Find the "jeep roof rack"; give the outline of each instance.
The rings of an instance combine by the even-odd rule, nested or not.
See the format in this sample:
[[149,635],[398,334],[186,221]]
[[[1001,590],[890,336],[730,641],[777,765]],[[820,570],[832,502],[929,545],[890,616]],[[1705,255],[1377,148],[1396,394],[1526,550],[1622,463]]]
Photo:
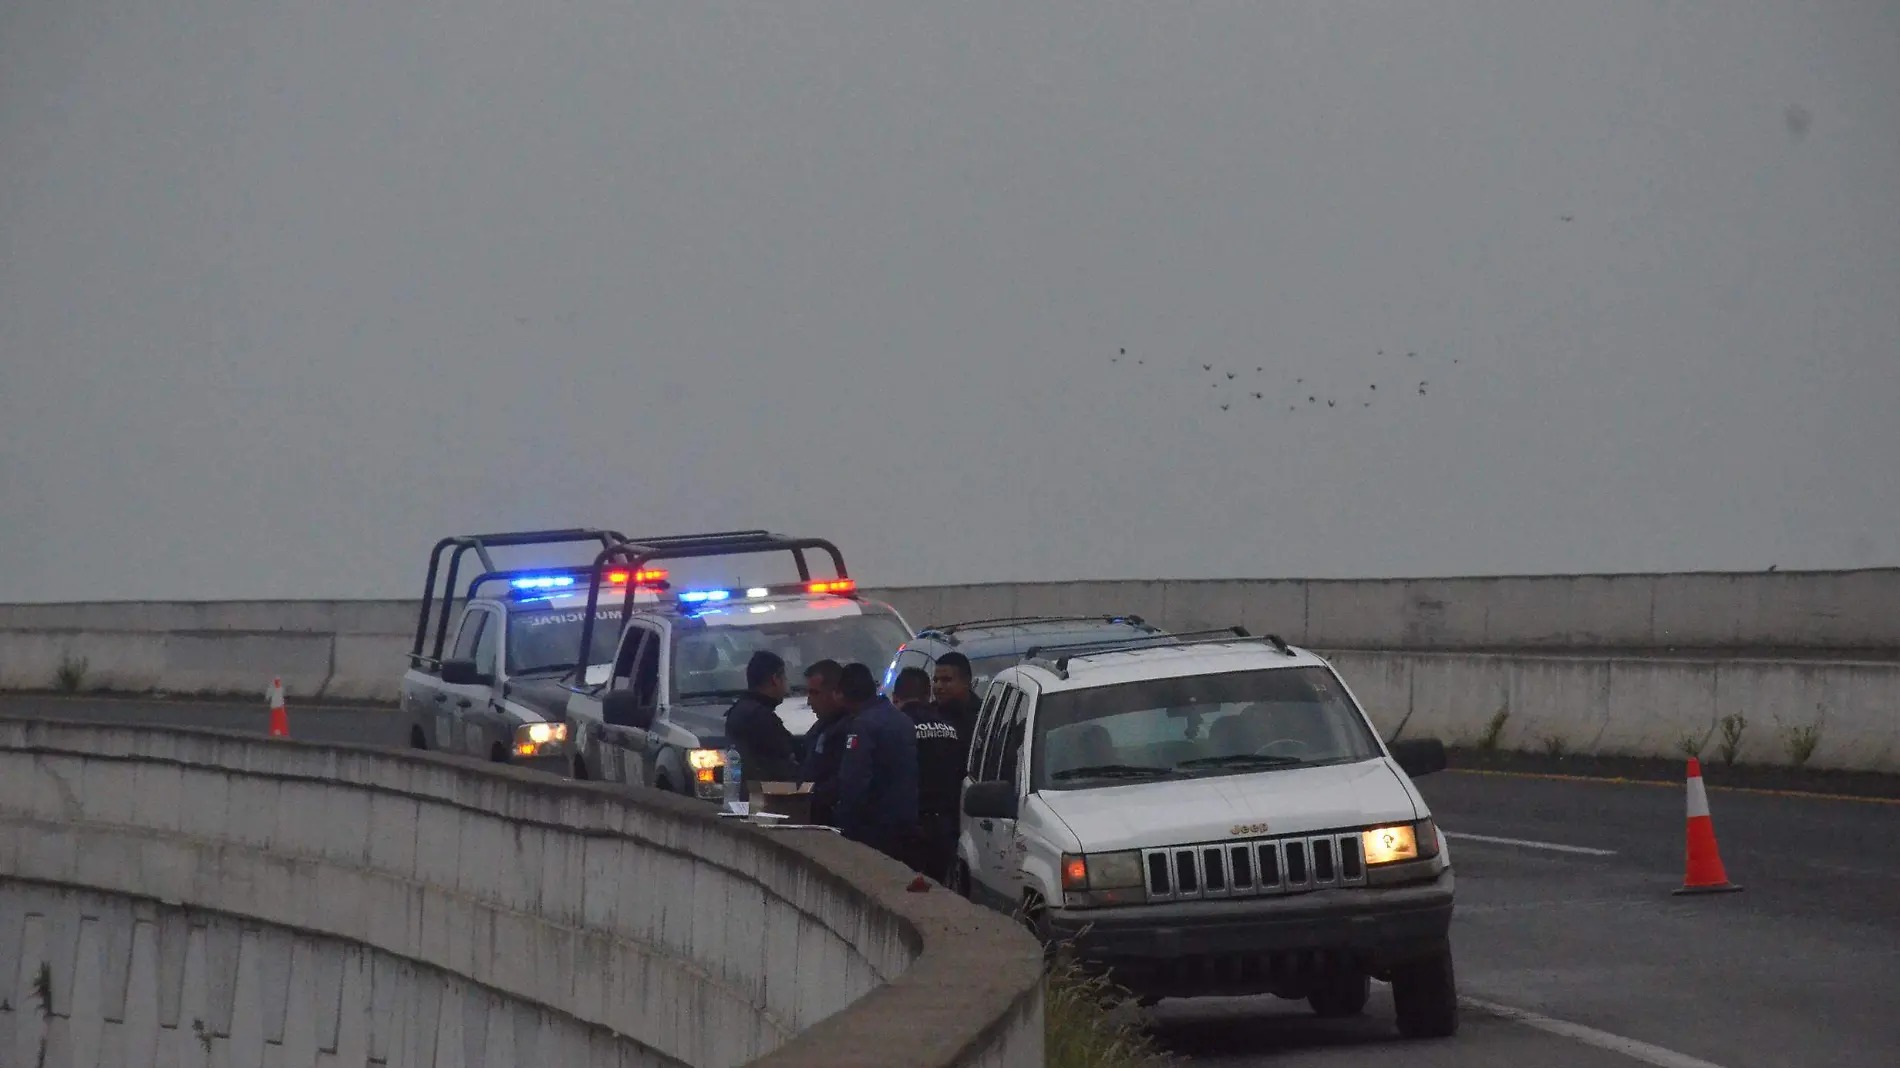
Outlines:
[[1254,641],[1267,643],[1284,655],[1295,656],[1290,646],[1275,634],[1253,636],[1241,625],[1207,630],[1145,636],[1140,638],[1033,647],[1025,652],[1023,660],[1044,667],[1063,679],[1069,678],[1068,667],[1071,659],[1109,653],[1134,652],[1157,648],[1219,644]]
[[959,642],[958,633],[964,630],[1008,626],[1027,626],[1047,624],[1092,622],[1113,624],[1124,623],[1139,627],[1152,627],[1141,616],[1132,613],[1117,615],[1033,615],[989,618],[926,626],[915,634],[916,638],[937,637],[954,646]]
[[[760,530],[622,542],[606,545],[596,557],[591,569],[588,598],[579,636],[575,672],[584,672],[583,662],[591,645],[600,600],[601,576],[611,567],[622,567],[637,572],[656,561],[786,552],[793,557],[801,582],[811,581],[811,570],[805,554],[809,550],[821,551],[830,557],[837,581],[848,584],[849,576],[840,550],[827,539],[796,537]],[[631,614],[638,583],[627,582],[623,604],[623,618]],[[853,596],[849,591],[840,591],[841,596]]]

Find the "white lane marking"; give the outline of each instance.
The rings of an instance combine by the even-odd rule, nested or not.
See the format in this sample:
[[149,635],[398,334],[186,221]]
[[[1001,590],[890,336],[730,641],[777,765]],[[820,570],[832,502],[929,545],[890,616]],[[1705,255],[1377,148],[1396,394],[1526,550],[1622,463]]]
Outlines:
[[1444,837],[1454,840],[1467,840],[1495,844],[1509,845],[1558,852],[1600,856],[1611,856],[1616,855],[1615,851],[1595,848],[1537,841],[1457,832],[1443,831]]
[[1581,1025],[1470,997],[1460,997],[1461,1004],[1478,1011],[1625,1056],[1661,1068],[1721,1068],[1711,1062],[1636,1040]]

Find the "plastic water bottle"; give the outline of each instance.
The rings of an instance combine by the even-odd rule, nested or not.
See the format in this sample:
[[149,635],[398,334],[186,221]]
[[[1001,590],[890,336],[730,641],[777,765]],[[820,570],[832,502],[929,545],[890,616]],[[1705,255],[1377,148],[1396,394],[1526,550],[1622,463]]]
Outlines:
[[731,806],[735,802],[744,802],[746,798],[744,791],[742,759],[736,746],[726,749],[724,756],[724,770],[722,800],[729,811],[734,811]]

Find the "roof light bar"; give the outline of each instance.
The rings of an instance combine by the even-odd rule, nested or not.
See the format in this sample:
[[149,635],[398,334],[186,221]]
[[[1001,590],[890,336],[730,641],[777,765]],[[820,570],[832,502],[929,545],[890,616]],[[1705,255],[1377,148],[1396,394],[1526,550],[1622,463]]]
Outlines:
[[572,575],[543,575],[518,578],[511,581],[510,586],[516,589],[531,590],[571,587],[576,583]]
[[651,585],[667,582],[670,573],[665,569],[644,569],[634,572],[624,569],[607,571],[605,578],[608,584],[617,585],[624,585],[631,581],[639,585]]
[[702,605],[737,600],[759,601],[774,597],[789,597],[822,595],[849,596],[856,592],[856,582],[848,578],[767,586],[752,586],[741,589],[718,588],[686,590],[679,593],[676,598],[681,604]]

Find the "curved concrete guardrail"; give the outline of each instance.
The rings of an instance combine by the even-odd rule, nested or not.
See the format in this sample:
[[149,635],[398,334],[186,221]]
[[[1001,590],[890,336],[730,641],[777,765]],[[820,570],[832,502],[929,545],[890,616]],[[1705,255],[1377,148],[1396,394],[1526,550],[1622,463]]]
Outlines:
[[770,831],[721,821],[700,807],[656,792],[629,793],[439,757],[205,732],[0,719],[0,1064],[23,1067],[310,1064],[493,1068],[561,1066],[1025,1066],[1042,1064],[1041,952],[1025,931],[946,892],[907,893],[908,870],[823,831]]

